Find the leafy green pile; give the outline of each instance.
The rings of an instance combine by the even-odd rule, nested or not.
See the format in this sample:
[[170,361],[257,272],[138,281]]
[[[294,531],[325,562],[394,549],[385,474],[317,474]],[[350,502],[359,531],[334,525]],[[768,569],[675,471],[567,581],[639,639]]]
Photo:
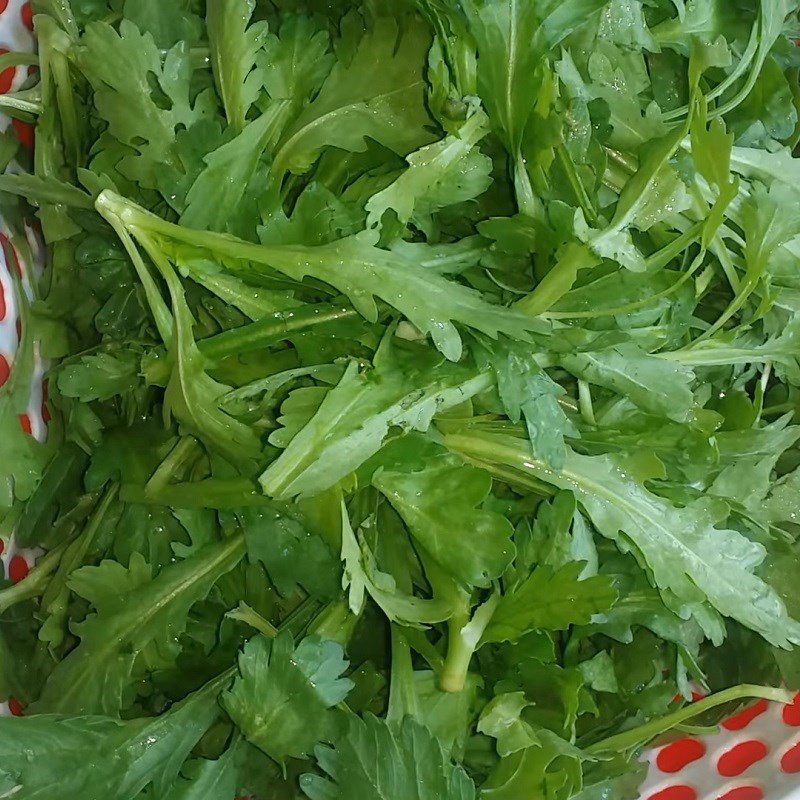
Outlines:
[[[0,696],[25,704],[22,718],[0,720],[0,792],[16,798],[266,800],[620,800],[637,795],[640,748],[669,730],[704,730],[751,696],[781,699],[800,686],[800,601],[796,587],[800,501],[800,258],[800,104],[797,0],[272,0],[37,0],[38,71],[0,107],[39,126],[31,175],[15,170],[0,177],[3,216],[19,232],[11,241],[25,255],[22,221],[35,209],[48,245],[49,264],[34,300],[21,308],[24,338],[0,397],[0,518],[19,544],[47,551],[28,578],[0,589]],[[16,417],[26,406],[36,340],[48,360],[52,427],[44,445],[22,432]],[[10,134],[0,139],[1,167],[16,154]],[[693,686],[711,697],[691,705]]]

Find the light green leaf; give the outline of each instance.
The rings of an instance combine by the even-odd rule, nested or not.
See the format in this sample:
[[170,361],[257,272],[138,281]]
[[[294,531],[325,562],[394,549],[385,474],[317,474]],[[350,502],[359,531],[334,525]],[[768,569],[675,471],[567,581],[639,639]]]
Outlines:
[[577,353],[560,357],[563,366],[578,377],[627,397],[644,410],[681,422],[689,422],[696,407],[692,390],[694,375],[691,369],[685,365],[660,359],[644,353],[632,344],[623,344],[604,351]]
[[[213,105],[205,92],[193,100],[190,94],[191,67],[186,55],[186,43],[179,43],[163,58],[151,35],[141,33],[132,22],[123,19],[118,31],[104,23],[94,23],[88,26],[77,56],[79,65],[94,89],[94,103],[102,117],[107,120],[109,133],[134,153],[121,158],[120,169],[128,177],[138,181],[146,188],[157,188],[158,174],[165,163],[173,164],[172,148],[178,126],[189,128],[195,122],[213,113]],[[170,104],[167,109],[156,104],[148,88],[151,74]]]
[[326,394],[315,414],[291,441],[286,449],[261,476],[261,484],[267,494],[278,499],[300,495],[311,495],[330,487],[358,467],[377,451],[393,426],[407,430],[426,430],[435,414],[460,403],[488,386],[489,379],[460,366],[451,364],[415,345],[406,346],[387,337],[376,355],[374,370],[359,373],[356,363],[351,363],[338,385]]
[[203,158],[206,165],[190,188],[186,198],[186,207],[179,222],[191,228],[224,231],[228,221],[236,216],[248,185],[255,172],[262,154],[279,131],[282,123],[282,106],[271,106],[265,113],[246,125],[238,135]]
[[744,257],[746,265],[746,273],[735,297],[716,321],[705,333],[705,337],[711,336],[744,307],[747,301],[763,279],[767,277],[776,250],[800,234],[800,197],[797,187],[775,182],[767,191],[761,184],[756,184],[752,193],[742,208],[741,223],[745,236]]
[[778,523],[790,522],[795,524],[800,518],[800,470],[794,470],[774,485],[765,503],[766,514],[771,522]]
[[81,641],[53,670],[38,701],[31,708],[31,713],[101,714],[118,715],[123,705],[123,696],[134,681],[133,669],[138,656],[153,641],[160,647],[175,648],[178,636],[186,626],[189,609],[198,601],[206,597],[216,581],[240,561],[244,553],[244,539],[240,536],[205,547],[194,556],[166,567],[152,581],[150,569],[141,556],[135,555],[128,570],[113,562],[106,562],[97,567],[85,567],[73,574],[70,584],[73,589],[94,603],[97,610],[74,628]]
[[274,162],[274,176],[278,181],[286,171],[298,173],[307,171],[325,146],[358,152],[365,149],[367,135],[403,156],[431,139],[425,128],[429,119],[424,107],[424,89],[423,72],[429,37],[426,27],[413,21],[401,33],[392,17],[378,17],[362,37],[349,63],[337,61],[315,98],[287,130]]
[[58,387],[65,396],[78,398],[82,402],[89,402],[95,400],[107,400],[115,396],[127,394],[135,389],[140,383],[140,355],[133,350],[121,350],[116,352],[100,353],[83,356],[76,361],[66,364],[58,373]]
[[459,360],[462,350],[461,339],[453,322],[459,322],[495,338],[500,332],[525,340],[529,331],[546,331],[547,324],[519,312],[487,302],[478,291],[444,278],[395,252],[383,250],[375,246],[374,231],[353,236],[322,246],[278,245],[256,245],[234,237],[210,232],[192,231],[165,222],[114,193],[103,192],[97,200],[98,211],[111,217],[120,216],[120,223],[133,228],[139,238],[154,233],[159,233],[159,247],[178,262],[186,255],[187,244],[195,257],[199,246],[217,256],[235,259],[228,268],[249,275],[268,273],[271,278],[277,270],[298,281],[309,275],[326,282],[346,294],[357,310],[371,322],[379,316],[375,298],[380,297],[399,311],[420,331],[431,336],[436,346],[451,360]]
[[569,800],[582,788],[582,753],[567,742],[548,731],[543,730],[538,733],[542,740],[541,746],[528,748],[509,755],[502,759],[482,786],[481,795],[482,800],[529,800],[531,787],[546,786],[551,800]]
[[527,748],[540,746],[538,731],[529,723],[522,719],[522,712],[533,704],[525,698],[524,691],[496,695],[486,706],[482,712],[476,728],[479,732],[496,739],[496,748],[499,755],[503,757]]
[[411,220],[419,228],[428,234],[432,233],[431,215],[442,208],[476,198],[491,185],[492,161],[478,150],[477,144],[488,132],[488,121],[484,113],[478,108],[457,133],[414,152],[407,157],[408,167],[403,174],[385,189],[370,198],[366,205],[367,223],[370,227],[380,227],[384,214],[390,209],[395,212],[400,226],[405,227]]
[[547,376],[536,362],[531,348],[523,344],[503,339],[490,346],[489,359],[497,377],[498,389],[504,410],[512,422],[516,423],[524,416],[533,454],[558,469],[563,462],[565,451],[564,436],[579,436],[577,429],[560,406],[558,399],[565,395],[565,391]]
[[800,624],[789,616],[781,598],[754,572],[765,556],[764,548],[734,530],[717,528],[709,506],[701,501],[681,508],[652,493],[621,462],[610,456],[585,456],[569,452],[563,469],[556,473],[531,459],[524,441],[507,436],[472,434],[450,434],[444,439],[448,447],[488,462],[503,464],[562,488],[572,490],[599,532],[614,541],[623,552],[631,551],[652,576],[668,607],[695,615],[709,637],[719,642],[725,631],[709,612],[709,605],[722,615],[730,617],[759,633],[774,645],[786,648],[800,639]]
[[308,636],[295,648],[290,632],[283,632],[274,641],[260,635],[247,642],[239,657],[239,674],[230,690],[223,695],[223,706],[248,740],[281,764],[289,757],[300,758],[309,754],[317,743],[330,740],[336,730],[337,715],[330,710],[344,699],[354,684],[341,676],[347,667],[341,646],[331,641]]
[[577,28],[590,21],[594,13],[604,5],[603,0],[533,0],[529,2],[522,0],[461,0],[470,31],[478,46],[478,89],[496,129],[513,155],[519,154],[525,129],[535,104],[531,99],[536,97],[540,80],[539,67],[545,54],[556,47]]
[[254,0],[207,0],[206,22],[211,52],[211,63],[217,88],[222,99],[228,121],[237,133],[244,130],[249,109],[256,100],[263,84],[263,76],[256,64],[257,55],[266,40],[268,29],[267,22],[249,24],[256,4]]
[[258,436],[249,426],[235,419],[220,408],[219,400],[230,391],[229,387],[214,380],[205,372],[205,360],[195,344],[193,333],[193,320],[180,282],[169,264],[159,264],[168,286],[172,303],[174,326],[172,343],[168,350],[172,363],[172,370],[165,396],[166,407],[190,430],[197,431],[232,461],[241,463],[243,459],[254,458],[260,453],[261,447]]
[[273,101],[289,100],[294,108],[300,109],[321,85],[329,73],[334,62],[334,56],[329,51],[329,33],[317,24],[317,20],[304,15],[287,14],[283,18],[278,34],[269,34],[263,47],[257,54],[257,60],[263,79],[264,87]]
[[0,775],[10,778],[14,797],[24,800],[58,796],[67,800],[85,800],[89,797],[106,797],[118,800],[134,800],[145,787],[152,786],[157,796],[166,797],[168,788],[177,777],[184,760],[219,715],[218,694],[231,679],[225,676],[214,681],[158,717],[137,719],[123,722],[99,716],[74,717],[51,715],[36,715],[22,718],[6,717],[0,719],[0,752],[2,756]]
[[404,472],[380,469],[372,478],[373,485],[384,494],[406,523],[412,536],[441,567],[462,583],[485,587],[501,576],[513,558],[514,550],[511,540],[512,526],[503,515],[479,508],[491,491],[492,479],[486,471],[446,458],[427,463],[420,471]]
[[301,775],[301,789],[312,800],[396,800],[403,797],[413,797],[417,800],[474,800],[477,794],[473,783],[461,767],[452,765],[428,730],[410,718],[406,718],[400,727],[391,725],[366,714],[364,720],[354,716],[349,717],[347,734],[337,741],[334,749],[318,748],[316,752],[317,762],[328,778],[310,774]]
[[587,624],[593,616],[612,607],[618,596],[612,580],[606,576],[593,576],[580,581],[579,576],[585,565],[581,562],[567,564],[556,571],[547,566],[538,566],[528,579],[501,597],[483,637],[483,642],[502,641],[515,641],[531,630],[566,630],[569,626]]
[[357,533],[353,531],[346,508],[342,502],[341,520],[342,536],[341,556],[344,566],[343,588],[347,591],[350,610],[355,614],[361,614],[368,594],[381,609],[390,621],[416,627],[443,621],[452,615],[453,609],[448,597],[426,599],[400,590],[393,576],[379,569],[375,556],[367,543],[362,528]]

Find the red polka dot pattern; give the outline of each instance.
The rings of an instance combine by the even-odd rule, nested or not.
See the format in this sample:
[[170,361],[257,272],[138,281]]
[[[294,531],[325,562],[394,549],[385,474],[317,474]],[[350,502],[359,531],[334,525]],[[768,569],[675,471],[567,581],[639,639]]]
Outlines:
[[661,749],[656,758],[656,765],[662,772],[669,773],[679,772],[689,764],[702,758],[706,752],[706,747],[700,740],[692,738],[684,738],[668,745]]
[[697,800],[697,793],[691,786],[680,784],[665,788],[657,793],[650,796],[650,800]]
[[1,14],[6,11],[6,10],[8,6],[9,0],[0,0],[0,14]]
[[800,742],[798,742],[783,754],[780,760],[780,767],[783,772],[789,774],[795,774],[800,773]]
[[800,693],[798,693],[791,704],[785,706],[782,712],[782,718],[785,724],[795,727],[800,727]]
[[24,711],[24,705],[16,698],[12,696],[9,698],[8,703],[9,710],[12,715],[18,717],[22,716]]
[[733,789],[719,796],[716,800],[763,800],[765,795],[762,789],[756,786],[741,786]]
[[4,320],[6,316],[7,310],[5,299],[5,292],[2,283],[0,283],[0,321]]
[[5,542],[1,537],[0,539],[0,555],[2,555],[5,549]]
[[744,709],[726,721],[721,724],[726,730],[733,731],[742,730],[760,715],[767,711],[768,707],[767,701],[763,699],[753,705]]
[[[6,94],[11,90],[16,73],[16,68],[12,66],[7,68],[0,73],[0,94]],[[0,48],[0,55],[4,55],[9,52],[7,48]]]
[[7,359],[4,356],[0,355],[0,387],[2,387],[7,381],[10,375],[10,366]]
[[20,425],[25,433],[32,434],[32,424],[30,416],[26,413],[24,413],[19,415],[19,419]]
[[736,745],[721,756],[717,763],[717,770],[720,775],[727,777],[736,777],[742,774],[751,766],[766,757],[768,751],[766,746],[763,742],[756,740],[749,740]]
[[29,572],[29,567],[27,562],[23,556],[19,555],[15,555],[9,563],[8,570],[8,575],[12,583],[17,583],[25,578]]
[[26,2],[22,7],[21,11],[21,15],[23,23],[29,30],[33,30],[33,17],[32,8],[30,2]]

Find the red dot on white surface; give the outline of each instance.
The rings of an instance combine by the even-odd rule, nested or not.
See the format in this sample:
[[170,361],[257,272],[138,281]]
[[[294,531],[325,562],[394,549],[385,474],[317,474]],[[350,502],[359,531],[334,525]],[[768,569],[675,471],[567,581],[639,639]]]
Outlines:
[[5,542],[1,537],[0,539],[0,555],[2,555],[5,549]]
[[791,774],[795,774],[800,773],[800,741],[791,747],[781,756],[780,763],[781,769],[784,773]]
[[21,11],[21,15],[23,23],[29,30],[33,30],[33,15],[31,6],[30,2],[26,2],[22,7]]
[[782,713],[782,717],[785,724],[795,727],[800,727],[800,692],[794,698],[792,704],[784,706]]
[[684,738],[668,744],[660,750],[656,758],[656,764],[659,770],[666,773],[677,773],[689,764],[703,757],[706,752],[706,748],[702,741],[692,738]]
[[8,575],[12,583],[17,583],[25,578],[29,572],[29,567],[27,562],[23,556],[15,554],[9,563],[8,568]]
[[656,793],[649,796],[648,800],[697,800],[698,795],[696,791],[693,787],[683,784],[677,784],[666,788]]
[[735,777],[741,775],[751,766],[766,757],[768,750],[766,745],[758,740],[750,740],[737,744],[721,756],[717,762],[717,770],[723,777]]
[[722,723],[722,727],[730,731],[736,731],[744,729],[748,725],[756,718],[768,710],[768,702],[762,699],[756,703],[742,710],[729,719]]
[[11,696],[8,700],[8,707],[10,712],[13,716],[18,717],[22,716],[24,711],[24,705],[15,697]]
[[8,6],[9,0],[0,0],[0,14],[1,14],[6,11],[6,10]]
[[716,800],[763,800],[765,796],[764,792],[759,786],[741,786],[726,792],[718,796]]
[[[0,72],[0,94],[8,93],[11,89],[16,73],[16,67],[12,66]],[[0,55],[4,55],[9,52],[7,48],[0,48]]]
[[0,321],[4,320],[7,313],[7,309],[5,299],[5,292],[2,283],[0,283]]
[[10,366],[8,360],[4,356],[0,355],[0,388],[7,382],[10,375]]

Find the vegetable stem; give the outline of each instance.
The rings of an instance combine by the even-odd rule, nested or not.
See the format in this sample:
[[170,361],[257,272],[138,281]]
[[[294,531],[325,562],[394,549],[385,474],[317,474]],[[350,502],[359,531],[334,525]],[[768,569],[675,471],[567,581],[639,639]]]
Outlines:
[[414,684],[414,677],[410,646],[396,624],[391,624],[391,678],[387,716],[387,720],[399,723],[406,716],[419,716],[419,704]]
[[278,634],[279,630],[261,615],[243,601],[236,608],[226,613],[225,617],[243,622],[269,638],[275,638]]
[[268,344],[284,339],[291,334],[309,327],[358,316],[354,309],[343,306],[335,306],[327,304],[318,304],[278,312],[238,328],[231,329],[198,342],[198,347],[204,356],[213,361],[220,361],[227,357],[258,349]]
[[616,752],[626,752],[633,748],[644,745],[659,735],[668,731],[701,714],[724,704],[750,698],[759,698],[787,704],[791,702],[793,694],[786,690],[747,684],[742,684],[719,692],[631,730],[608,737],[586,748],[587,752],[593,755]]
[[200,447],[196,439],[190,435],[181,438],[153,474],[145,486],[145,494],[157,492],[166,488],[170,481],[183,464],[194,454],[200,452]]
[[444,692],[455,693],[462,691],[465,686],[471,660],[500,600],[499,594],[493,593],[475,612],[470,620],[469,611],[457,613],[448,623],[448,650],[440,677],[440,687]]

